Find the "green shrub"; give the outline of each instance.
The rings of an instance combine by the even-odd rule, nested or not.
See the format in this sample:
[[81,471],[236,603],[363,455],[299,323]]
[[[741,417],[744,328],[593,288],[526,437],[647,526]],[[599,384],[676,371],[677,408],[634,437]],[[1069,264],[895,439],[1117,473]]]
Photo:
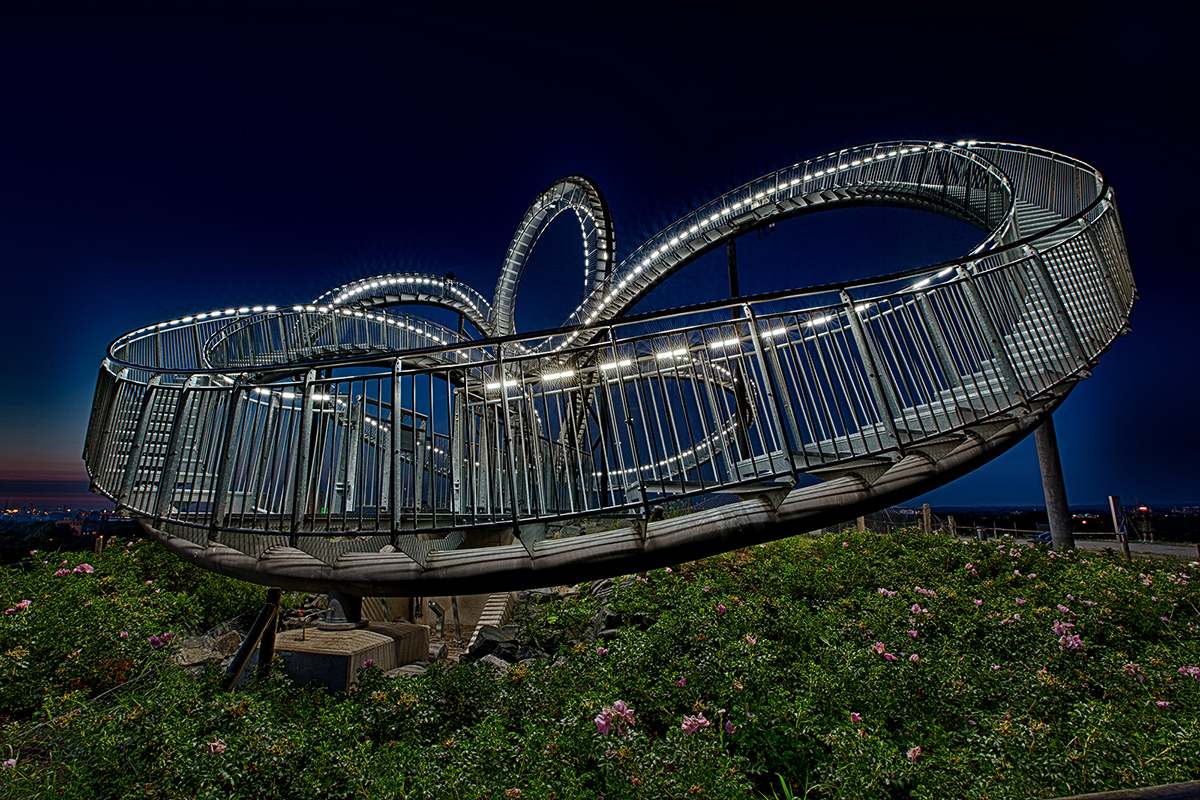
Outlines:
[[[291,688],[278,672],[235,693],[220,692],[216,673],[196,680],[151,646],[149,636],[206,624],[217,607],[224,614],[261,603],[261,590],[197,572],[148,544],[117,548],[92,562],[96,572],[54,576],[80,559],[45,558],[2,573],[0,594],[14,610],[0,618],[5,722],[0,756],[16,762],[0,772],[0,783],[12,797],[495,798],[740,798],[786,796],[817,798],[1045,797],[1200,778],[1200,668],[1200,597],[1186,572],[1083,553],[1061,555],[1008,543],[968,543],[906,531],[887,536],[864,533],[786,540],[648,574],[617,590],[609,605],[627,622],[614,642],[574,646],[598,604],[586,595],[529,608],[521,622],[542,648],[567,657],[498,669],[480,662],[391,680],[369,667],[345,696]],[[123,676],[141,677],[104,696]]]

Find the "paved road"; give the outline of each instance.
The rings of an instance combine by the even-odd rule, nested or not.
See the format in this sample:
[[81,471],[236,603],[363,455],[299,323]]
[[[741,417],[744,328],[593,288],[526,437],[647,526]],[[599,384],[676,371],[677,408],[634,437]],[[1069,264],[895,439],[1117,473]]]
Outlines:
[[[1130,542],[1129,548],[1132,553],[1146,553],[1173,556],[1200,560],[1200,551],[1196,545],[1159,543],[1153,542]],[[1123,549],[1120,542],[1111,540],[1076,539],[1076,549],[1101,550],[1110,548],[1119,552]],[[1033,540],[1024,540],[1023,543],[1028,544]]]

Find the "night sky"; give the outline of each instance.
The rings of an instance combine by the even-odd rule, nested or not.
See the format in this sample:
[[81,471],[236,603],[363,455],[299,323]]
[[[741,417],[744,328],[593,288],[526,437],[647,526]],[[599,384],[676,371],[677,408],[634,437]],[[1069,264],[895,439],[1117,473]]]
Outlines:
[[[1,326],[6,364],[0,390],[0,502],[40,491],[83,505],[82,444],[99,364],[111,339],[146,324],[230,306],[304,303],[347,280],[396,269],[454,273],[490,299],[511,233],[538,192],[562,176],[581,172],[598,182],[612,210],[621,257],[651,233],[706,201],[770,170],[855,144],[898,138],[997,140],[1037,145],[1080,158],[1104,170],[1115,187],[1139,291],[1132,328],[1055,415],[1069,497],[1073,504],[1101,503],[1109,493],[1150,503],[1200,502],[1198,278],[1191,193],[1197,185],[1195,133],[1184,122],[1197,109],[1196,8],[1099,3],[1023,14],[1015,4],[944,6],[839,4],[846,12],[746,11],[734,3],[655,12],[604,4],[561,4],[539,13],[508,4],[409,8],[399,3],[5,3],[0,6],[0,271],[6,290]],[[767,240],[738,243],[743,294],[875,275],[961,255],[983,235],[958,223],[915,211],[864,209],[794,219]],[[580,302],[578,254],[577,227],[566,215],[550,229],[527,269],[516,309],[520,330],[553,326]],[[1043,502],[1032,438],[989,465],[921,499],[938,505],[1029,505]],[[663,308],[722,297],[727,287],[722,265],[710,258],[666,282],[641,308]]]

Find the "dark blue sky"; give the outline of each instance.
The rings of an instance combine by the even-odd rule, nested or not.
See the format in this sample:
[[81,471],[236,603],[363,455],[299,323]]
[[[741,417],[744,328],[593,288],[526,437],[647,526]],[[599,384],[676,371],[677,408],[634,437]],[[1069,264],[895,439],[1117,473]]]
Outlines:
[[[1198,500],[1197,263],[1186,218],[1197,171],[1188,117],[1195,108],[1197,12],[1181,7],[1020,9],[846,5],[846,11],[811,13],[697,5],[678,12],[623,11],[608,4],[536,12],[503,7],[411,11],[397,3],[83,4],[10,2],[0,6],[0,68],[5,76],[0,123],[0,266],[7,303],[0,322],[8,359],[0,396],[0,480],[84,477],[79,455],[99,361],[114,336],[152,322],[229,306],[306,301],[347,280],[390,269],[451,270],[489,298],[512,230],[537,192],[564,174],[586,173],[602,187],[614,215],[620,253],[709,198],[772,169],[853,144],[901,137],[996,140],[1035,144],[1084,159],[1106,171],[1116,190],[1140,293],[1132,328],[1055,416],[1070,500],[1099,503],[1111,492],[1150,502]],[[777,289],[874,274],[960,254],[978,237],[958,224],[910,212],[873,209],[803,218],[741,249],[743,291]],[[1032,441],[927,498],[938,504],[1030,504],[1042,501]],[[555,265],[553,240],[572,241],[565,221],[531,263],[516,309],[522,328],[555,321],[577,304],[578,267]],[[725,279],[718,266],[702,264],[666,283],[661,307],[713,298]]]

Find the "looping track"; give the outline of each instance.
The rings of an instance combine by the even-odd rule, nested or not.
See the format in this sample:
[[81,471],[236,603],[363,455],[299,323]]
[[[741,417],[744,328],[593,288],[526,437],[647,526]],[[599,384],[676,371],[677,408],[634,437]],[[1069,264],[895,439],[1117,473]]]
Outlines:
[[[94,489],[132,511],[164,546],[209,569],[273,586],[379,595],[474,593],[563,583],[660,566],[788,535],[904,501],[978,467],[1024,437],[1051,413],[1127,327],[1136,293],[1112,190],[1099,170],[1063,155],[1017,144],[904,142],[859,146],[783,168],[723,195],[668,226],[618,263],[609,211],[596,185],[579,175],[554,183],[534,201],[513,238],[491,304],[459,282],[410,272],[362,278],[303,306],[228,309],[148,326],[114,341],[100,371],[84,455]],[[663,280],[712,249],[780,219],[865,203],[918,208],[952,216],[982,229],[982,243],[959,260],[862,281],[633,317],[626,312]],[[581,221],[584,299],[561,330],[514,336],[512,312],[523,264],[550,220],[569,209]],[[424,303],[452,308],[493,339],[473,340],[390,307]],[[736,495],[737,502],[684,518],[647,522],[653,503],[715,493]],[[617,529],[574,536],[582,520],[615,519]]]

